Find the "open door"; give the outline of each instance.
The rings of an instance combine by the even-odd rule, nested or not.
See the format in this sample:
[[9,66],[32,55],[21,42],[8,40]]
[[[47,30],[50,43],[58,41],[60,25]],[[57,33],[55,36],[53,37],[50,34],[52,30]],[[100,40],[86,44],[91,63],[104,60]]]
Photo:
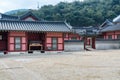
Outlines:
[[84,38],[84,48],[85,50],[89,50],[92,51],[90,50],[95,49],[95,38],[93,37],[88,37]]
[[92,48],[92,39],[93,38],[89,37],[88,36],[86,44],[86,48]]

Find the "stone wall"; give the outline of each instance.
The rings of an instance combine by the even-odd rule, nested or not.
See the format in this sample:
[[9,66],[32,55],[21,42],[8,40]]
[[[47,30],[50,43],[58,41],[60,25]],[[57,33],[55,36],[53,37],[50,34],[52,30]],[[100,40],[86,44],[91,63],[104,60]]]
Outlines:
[[65,42],[64,45],[64,50],[67,51],[79,51],[84,50],[84,46],[83,42]]
[[[98,50],[102,50],[115,49],[120,49],[120,41],[96,41],[96,49]],[[64,50],[67,51],[79,51],[84,50],[84,46],[83,42],[65,42]]]
[[101,50],[116,49],[120,49],[120,41],[96,41],[96,49]]

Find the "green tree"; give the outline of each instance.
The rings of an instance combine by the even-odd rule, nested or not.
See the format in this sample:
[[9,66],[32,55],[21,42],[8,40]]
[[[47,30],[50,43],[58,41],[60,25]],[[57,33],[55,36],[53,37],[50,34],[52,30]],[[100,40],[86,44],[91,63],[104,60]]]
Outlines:
[[[61,2],[56,5],[52,6],[54,5],[46,5],[42,6],[39,10],[33,10],[33,13],[39,17],[46,20],[51,21],[63,21],[65,20],[73,26],[77,27],[86,26],[97,26],[101,24],[107,19],[111,19],[111,20],[115,17],[120,14],[120,0],[84,0],[84,2],[76,1],[70,3],[66,2]],[[21,12],[16,13],[18,14],[14,14],[16,15],[20,15],[23,13]]]

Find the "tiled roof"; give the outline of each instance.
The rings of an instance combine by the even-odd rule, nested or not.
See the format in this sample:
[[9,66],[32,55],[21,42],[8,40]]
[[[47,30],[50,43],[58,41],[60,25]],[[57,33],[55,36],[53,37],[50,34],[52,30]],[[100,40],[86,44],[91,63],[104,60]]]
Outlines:
[[112,31],[116,31],[120,30],[120,23],[116,24],[110,25],[101,30],[101,32],[107,32]]
[[49,22],[45,21],[47,22],[43,21],[45,22],[33,21],[21,21],[17,20],[19,21],[13,20],[0,20],[0,30],[7,31],[12,31],[10,30],[15,31],[35,31],[50,32],[70,32],[70,29],[68,25],[67,26],[65,22]]
[[19,18],[20,17],[14,16],[3,14],[0,13],[0,19],[5,20],[18,20]]
[[21,16],[20,15],[20,20],[22,20],[27,17],[31,16],[35,18],[35,19],[40,21],[40,19],[30,11],[27,12]]
[[24,20],[24,18],[31,16],[34,18],[35,18],[35,20],[43,21],[41,20],[43,19],[40,19],[30,11],[29,11],[24,14],[20,16],[13,16],[0,13],[0,19],[5,20]]
[[98,29],[98,28],[91,26],[90,27],[86,27],[74,28],[74,31],[82,36],[94,36],[98,35],[99,30]]
[[102,23],[99,27],[99,29],[102,29],[108,26],[113,25],[113,23],[107,19],[106,20],[106,21]]
[[115,18],[113,20],[114,23],[120,23],[120,15]]

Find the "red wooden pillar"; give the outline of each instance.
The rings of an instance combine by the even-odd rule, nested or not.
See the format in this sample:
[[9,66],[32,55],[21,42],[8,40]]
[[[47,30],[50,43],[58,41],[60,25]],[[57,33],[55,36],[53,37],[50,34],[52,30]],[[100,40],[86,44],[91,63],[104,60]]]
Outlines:
[[92,38],[92,48],[95,49],[96,49],[96,48],[95,44],[96,46],[95,39],[97,38],[93,37],[95,38]]
[[87,38],[85,36],[84,39],[84,51],[86,48]]

